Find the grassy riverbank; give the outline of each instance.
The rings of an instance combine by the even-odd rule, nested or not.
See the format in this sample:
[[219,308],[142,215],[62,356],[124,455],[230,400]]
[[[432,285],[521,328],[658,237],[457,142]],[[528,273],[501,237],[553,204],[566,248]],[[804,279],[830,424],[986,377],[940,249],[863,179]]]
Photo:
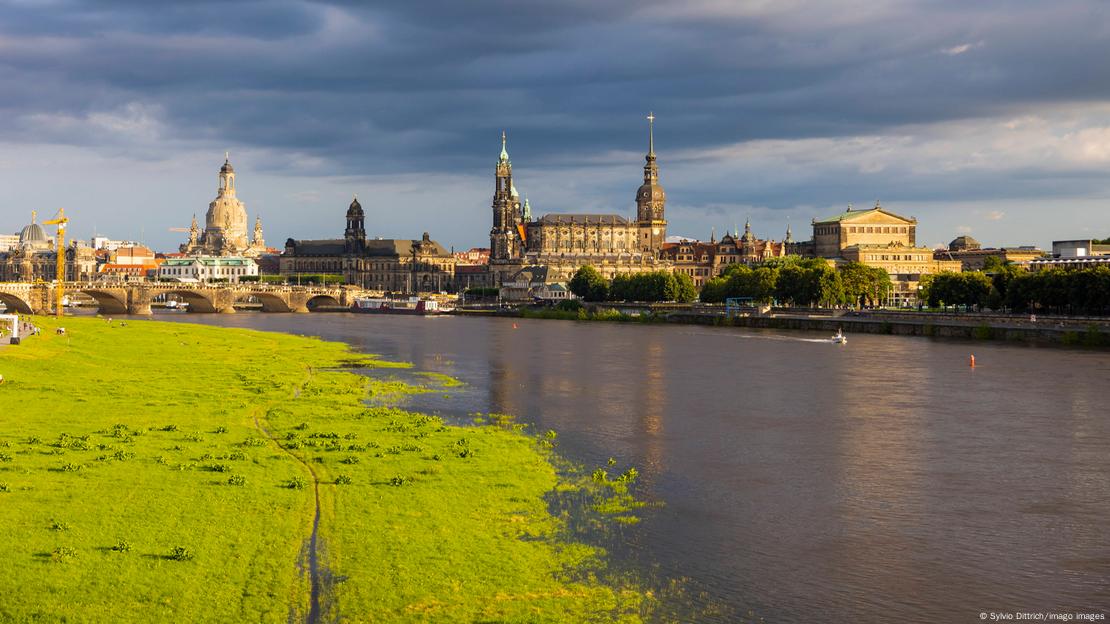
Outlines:
[[[0,523],[8,535],[0,543],[0,621],[287,621],[319,614],[321,621],[522,622],[636,621],[654,603],[646,591],[604,584],[586,572],[600,565],[598,551],[563,539],[564,520],[550,515],[544,495],[580,486],[561,483],[543,440],[500,426],[455,427],[428,416],[361,403],[368,393],[398,393],[416,389],[336,370],[343,365],[388,365],[350,352],[343,345],[295,336],[180,324],[66,318],[67,335],[54,335],[55,319],[38,319],[44,334],[0,353]],[[316,510],[319,514],[316,566],[309,554]],[[312,585],[318,588],[319,610],[312,608]]]

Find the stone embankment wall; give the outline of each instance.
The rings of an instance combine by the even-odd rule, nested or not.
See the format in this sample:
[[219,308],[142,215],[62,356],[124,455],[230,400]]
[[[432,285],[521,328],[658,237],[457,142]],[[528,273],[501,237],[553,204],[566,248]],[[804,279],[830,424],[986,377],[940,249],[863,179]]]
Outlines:
[[770,316],[738,316],[730,318],[719,315],[674,312],[666,316],[667,322],[710,325],[776,329],[810,330],[834,333],[840,328],[847,333],[865,333],[970,339],[984,339],[1023,342],[1110,347],[1110,326],[1092,323],[1086,326],[1078,326],[1074,323],[1062,324],[1050,321],[1018,324],[994,320],[966,321],[939,319],[935,321],[903,318],[874,318],[846,316],[831,318],[780,315]]

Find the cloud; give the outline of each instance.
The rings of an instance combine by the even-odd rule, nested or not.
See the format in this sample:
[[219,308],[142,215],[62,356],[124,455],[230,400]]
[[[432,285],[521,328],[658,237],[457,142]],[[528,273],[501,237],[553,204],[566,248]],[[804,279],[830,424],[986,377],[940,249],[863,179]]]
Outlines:
[[986,214],[986,219],[993,221],[998,221],[1004,218],[1005,214],[1003,211],[996,210],[992,210]]
[[[723,0],[526,3],[492,0],[405,3],[290,0],[282,3],[138,2],[122,1],[8,4],[0,31],[0,144],[45,155],[54,178],[87,185],[80,198],[86,213],[98,213],[100,228],[128,229],[136,218],[176,225],[210,201],[214,169],[230,149],[251,210],[265,210],[271,240],[322,228],[316,207],[344,209],[352,191],[380,207],[382,227],[418,232],[447,223],[458,245],[480,243],[488,231],[489,178],[501,128],[510,130],[510,153],[534,206],[547,210],[608,210],[629,214],[644,149],[644,113],[657,112],[656,143],[671,204],[667,214],[682,231],[698,232],[756,207],[761,229],[778,232],[788,216],[797,224],[847,203],[868,204],[876,198],[933,211],[999,201],[1009,223],[1037,232],[1046,216],[1009,209],[1016,201],[1082,205],[1110,195],[1110,64],[1090,62],[1110,55],[1102,6],[1095,0],[1063,0],[1053,3],[863,0],[823,3],[794,0],[731,2]],[[7,207],[58,200],[59,184],[45,184],[47,196],[24,194],[21,167],[0,166],[0,208],[10,230],[22,224]],[[124,196],[100,184],[98,177],[141,170]],[[955,212],[943,222],[948,231],[968,218]]]
[[965,43],[940,49],[940,53],[950,56],[955,56],[963,54],[973,49],[982,47],[984,44],[983,40],[973,43]]

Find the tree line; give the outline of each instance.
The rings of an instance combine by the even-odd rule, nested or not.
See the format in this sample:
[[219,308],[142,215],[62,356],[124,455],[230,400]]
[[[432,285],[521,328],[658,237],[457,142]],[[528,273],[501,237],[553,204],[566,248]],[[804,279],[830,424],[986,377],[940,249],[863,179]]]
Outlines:
[[665,301],[690,302],[697,299],[697,291],[690,277],[685,274],[666,271],[654,271],[617,275],[611,280],[606,279],[596,268],[586,265],[578,269],[568,284],[568,288],[577,296],[589,302],[612,301],[628,301],[661,302]]
[[1061,314],[1085,314],[1098,315],[1110,313],[1110,267],[1077,268],[1052,268],[1029,272],[1011,263],[1006,263],[997,258],[988,258],[982,272],[946,272],[924,276],[922,282],[922,298],[931,307],[955,305],[984,309],[1024,312],[1044,311]]
[[701,302],[718,303],[730,298],[751,298],[755,303],[769,304],[775,301],[786,304],[806,306],[878,305],[891,293],[892,286],[889,276],[885,270],[855,262],[845,263],[834,269],[825,259],[804,259],[797,256],[790,256],[783,258],[775,258],[753,266],[739,264],[728,266],[722,274],[707,281],[701,292]]

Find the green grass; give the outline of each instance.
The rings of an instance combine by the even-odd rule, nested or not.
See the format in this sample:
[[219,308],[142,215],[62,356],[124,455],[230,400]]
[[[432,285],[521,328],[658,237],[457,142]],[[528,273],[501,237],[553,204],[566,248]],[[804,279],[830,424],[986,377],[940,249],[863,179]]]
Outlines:
[[[605,565],[600,551],[567,538],[566,517],[551,515],[545,495],[587,487],[559,479],[549,439],[530,437],[508,421],[472,427],[447,426],[436,418],[385,406],[367,407],[364,398],[421,390],[334,369],[341,365],[387,365],[349,352],[344,345],[295,336],[182,324],[66,318],[67,336],[54,335],[55,319],[38,319],[44,334],[0,352],[0,521],[0,621],[282,622],[303,620],[309,609],[310,582],[305,552],[315,513],[315,482],[319,482],[323,620],[411,622],[636,622],[656,604],[650,593],[628,583],[616,586],[597,580]],[[596,508],[629,523],[634,503],[623,484]]]

